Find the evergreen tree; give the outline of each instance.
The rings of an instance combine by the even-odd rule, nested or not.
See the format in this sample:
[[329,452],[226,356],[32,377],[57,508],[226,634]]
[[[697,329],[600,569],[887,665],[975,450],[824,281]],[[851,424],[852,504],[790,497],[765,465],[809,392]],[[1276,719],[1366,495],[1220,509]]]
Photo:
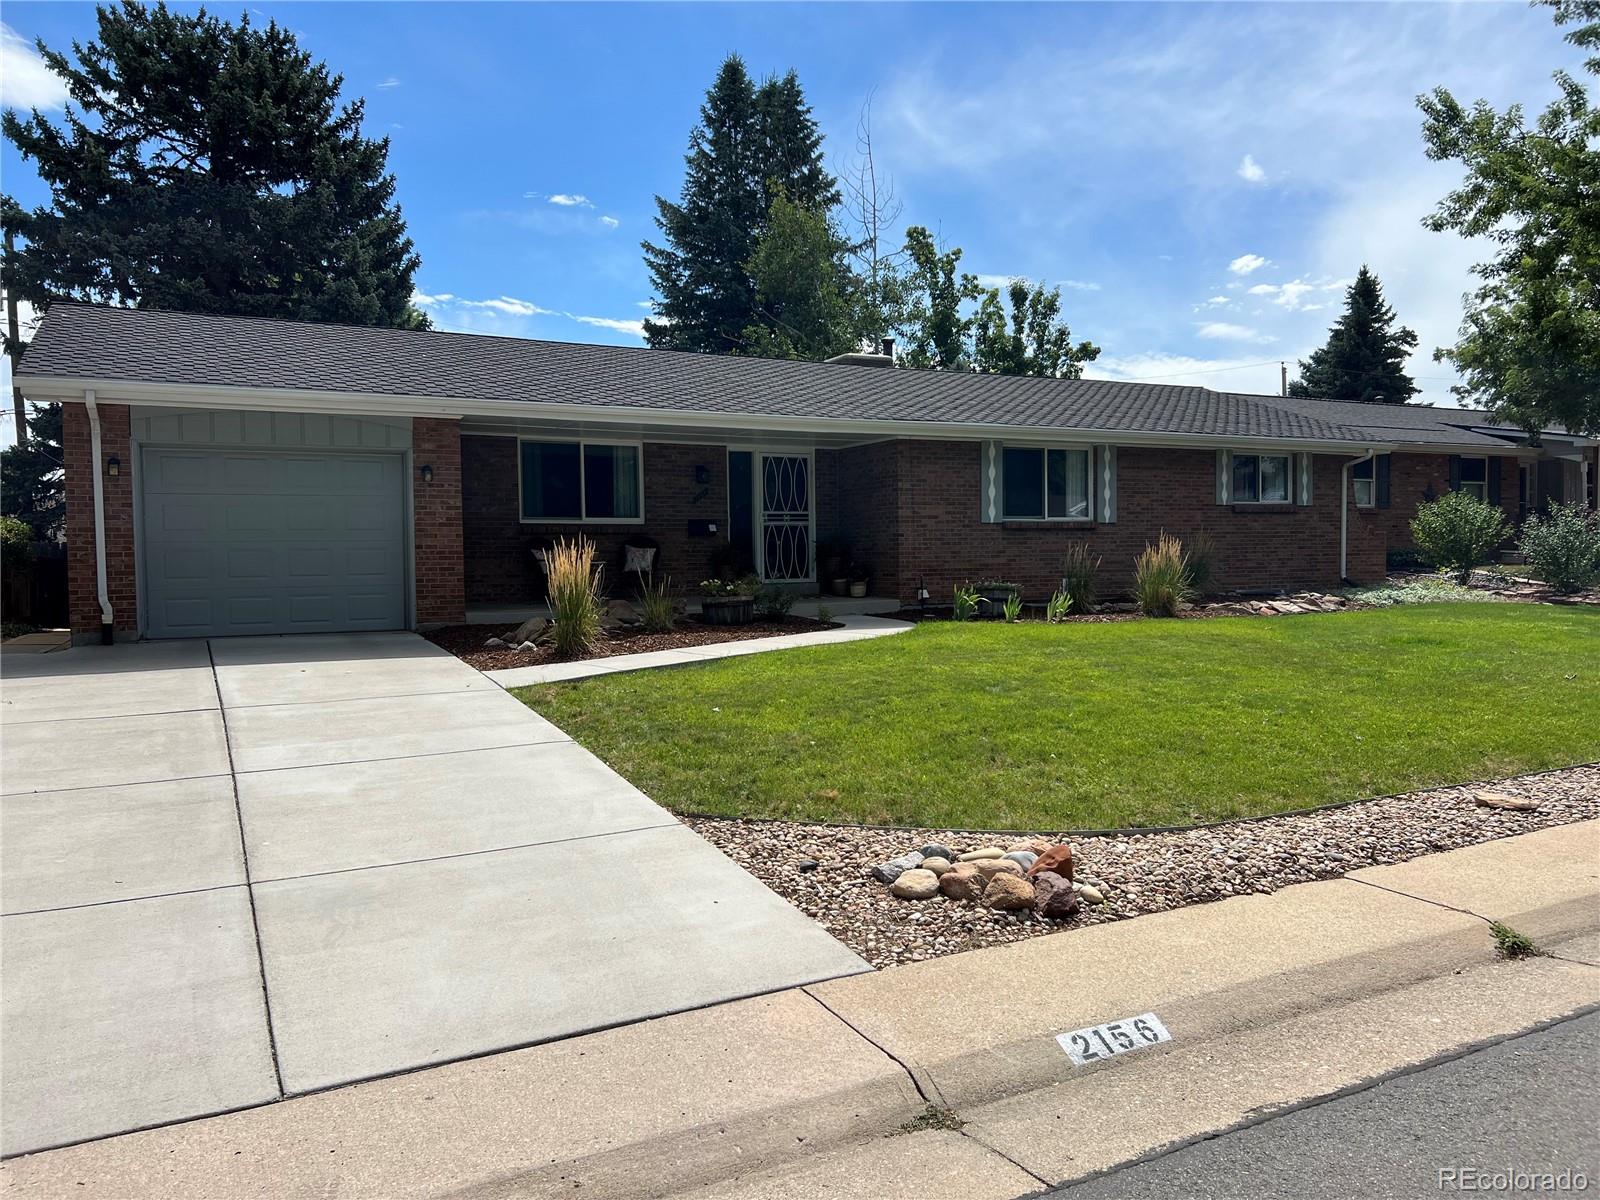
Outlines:
[[684,186],[677,203],[657,195],[658,221],[664,244],[642,244],[656,293],[653,318],[645,321],[646,340],[653,347],[715,353],[738,352],[746,347],[746,329],[762,326],[777,330],[760,315],[749,267],[777,195],[812,213],[825,214],[839,199],[836,181],[823,169],[821,137],[794,72],[755,87],[738,55],[731,55],[723,64],[701,108],[701,121],[691,134]]
[[1396,313],[1384,300],[1379,281],[1364,264],[1346,294],[1346,310],[1330,330],[1328,342],[1299,363],[1299,378],[1291,382],[1288,391],[1293,396],[1371,403],[1404,404],[1420,390],[1403,368],[1407,358],[1418,342],[1416,334],[1406,327],[1395,327]]
[[1081,378],[1082,364],[1098,357],[1100,349],[1086,340],[1073,346],[1070,329],[1060,315],[1061,297],[1059,286],[1047,292],[1043,286],[1020,278],[1009,281],[1010,320],[998,289],[990,289],[982,299],[975,327],[974,366],[981,373],[1067,378]]
[[26,442],[6,447],[0,454],[0,515],[19,517],[30,526],[37,540],[60,540],[64,534],[65,505],[62,436],[62,410],[59,404],[31,404],[28,419],[29,436]]
[[2,130],[51,189],[52,205],[27,211],[7,198],[0,211],[5,227],[26,242],[7,265],[7,283],[37,305],[65,297],[150,307],[378,325],[418,325],[426,321],[410,304],[418,261],[395,198],[395,180],[387,172],[387,142],[361,136],[362,101],[339,105],[340,78],[299,48],[293,35],[273,23],[257,30],[245,14],[236,26],[204,13],[189,15],[127,1],[97,9],[97,40],[73,46],[78,64],[40,44],[42,58],[65,80],[71,101],[60,129],[36,111],[26,118],[8,110]]
[[772,203],[767,226],[747,267],[755,286],[759,322],[744,330],[744,353],[759,357],[820,360],[858,348],[856,306],[861,296],[846,262],[849,246],[826,215],[790,200],[780,187]]

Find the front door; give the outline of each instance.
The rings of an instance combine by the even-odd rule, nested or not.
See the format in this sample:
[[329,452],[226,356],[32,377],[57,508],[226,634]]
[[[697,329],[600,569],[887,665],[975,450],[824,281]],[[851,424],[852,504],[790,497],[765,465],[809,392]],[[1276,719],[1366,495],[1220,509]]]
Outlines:
[[756,456],[759,468],[756,482],[758,498],[757,560],[762,579],[773,582],[796,583],[813,581],[813,462],[810,454],[762,454]]

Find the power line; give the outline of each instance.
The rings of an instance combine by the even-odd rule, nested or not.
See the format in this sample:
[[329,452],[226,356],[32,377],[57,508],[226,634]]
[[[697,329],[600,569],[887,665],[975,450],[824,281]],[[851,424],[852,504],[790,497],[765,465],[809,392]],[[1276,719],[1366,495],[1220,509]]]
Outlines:
[[[1265,360],[1260,362],[1240,364],[1226,367],[1210,368],[1200,370],[1178,371],[1162,374],[1129,377],[1123,381],[1134,382],[1238,371],[1278,365],[1281,360]],[[1411,379],[1453,383],[1459,381],[1458,377],[1412,375]],[[1361,372],[1346,368],[1322,368],[1326,370],[1333,370],[1343,374],[1360,374]]]

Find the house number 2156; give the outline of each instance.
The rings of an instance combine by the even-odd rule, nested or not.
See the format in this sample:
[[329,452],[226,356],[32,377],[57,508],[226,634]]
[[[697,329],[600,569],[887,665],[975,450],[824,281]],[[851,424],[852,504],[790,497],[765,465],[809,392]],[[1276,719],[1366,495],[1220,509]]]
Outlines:
[[1058,1035],[1056,1039],[1074,1063],[1080,1066],[1172,1039],[1170,1033],[1152,1011],[1139,1016],[1111,1022]]

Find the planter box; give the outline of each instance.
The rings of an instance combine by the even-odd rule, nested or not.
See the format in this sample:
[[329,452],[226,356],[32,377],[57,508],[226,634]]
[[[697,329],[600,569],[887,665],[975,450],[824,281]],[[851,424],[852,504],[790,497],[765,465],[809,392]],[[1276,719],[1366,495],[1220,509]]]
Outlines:
[[867,595],[868,587],[868,581],[856,581],[850,583],[848,589],[850,597],[857,598],[862,598]]
[[979,596],[987,603],[980,605],[979,612],[981,616],[999,616],[1005,604],[1018,589],[1006,588],[991,588],[978,591]]
[[752,623],[755,617],[753,596],[734,596],[732,597],[701,597],[702,618],[707,624],[722,625],[734,625]]

